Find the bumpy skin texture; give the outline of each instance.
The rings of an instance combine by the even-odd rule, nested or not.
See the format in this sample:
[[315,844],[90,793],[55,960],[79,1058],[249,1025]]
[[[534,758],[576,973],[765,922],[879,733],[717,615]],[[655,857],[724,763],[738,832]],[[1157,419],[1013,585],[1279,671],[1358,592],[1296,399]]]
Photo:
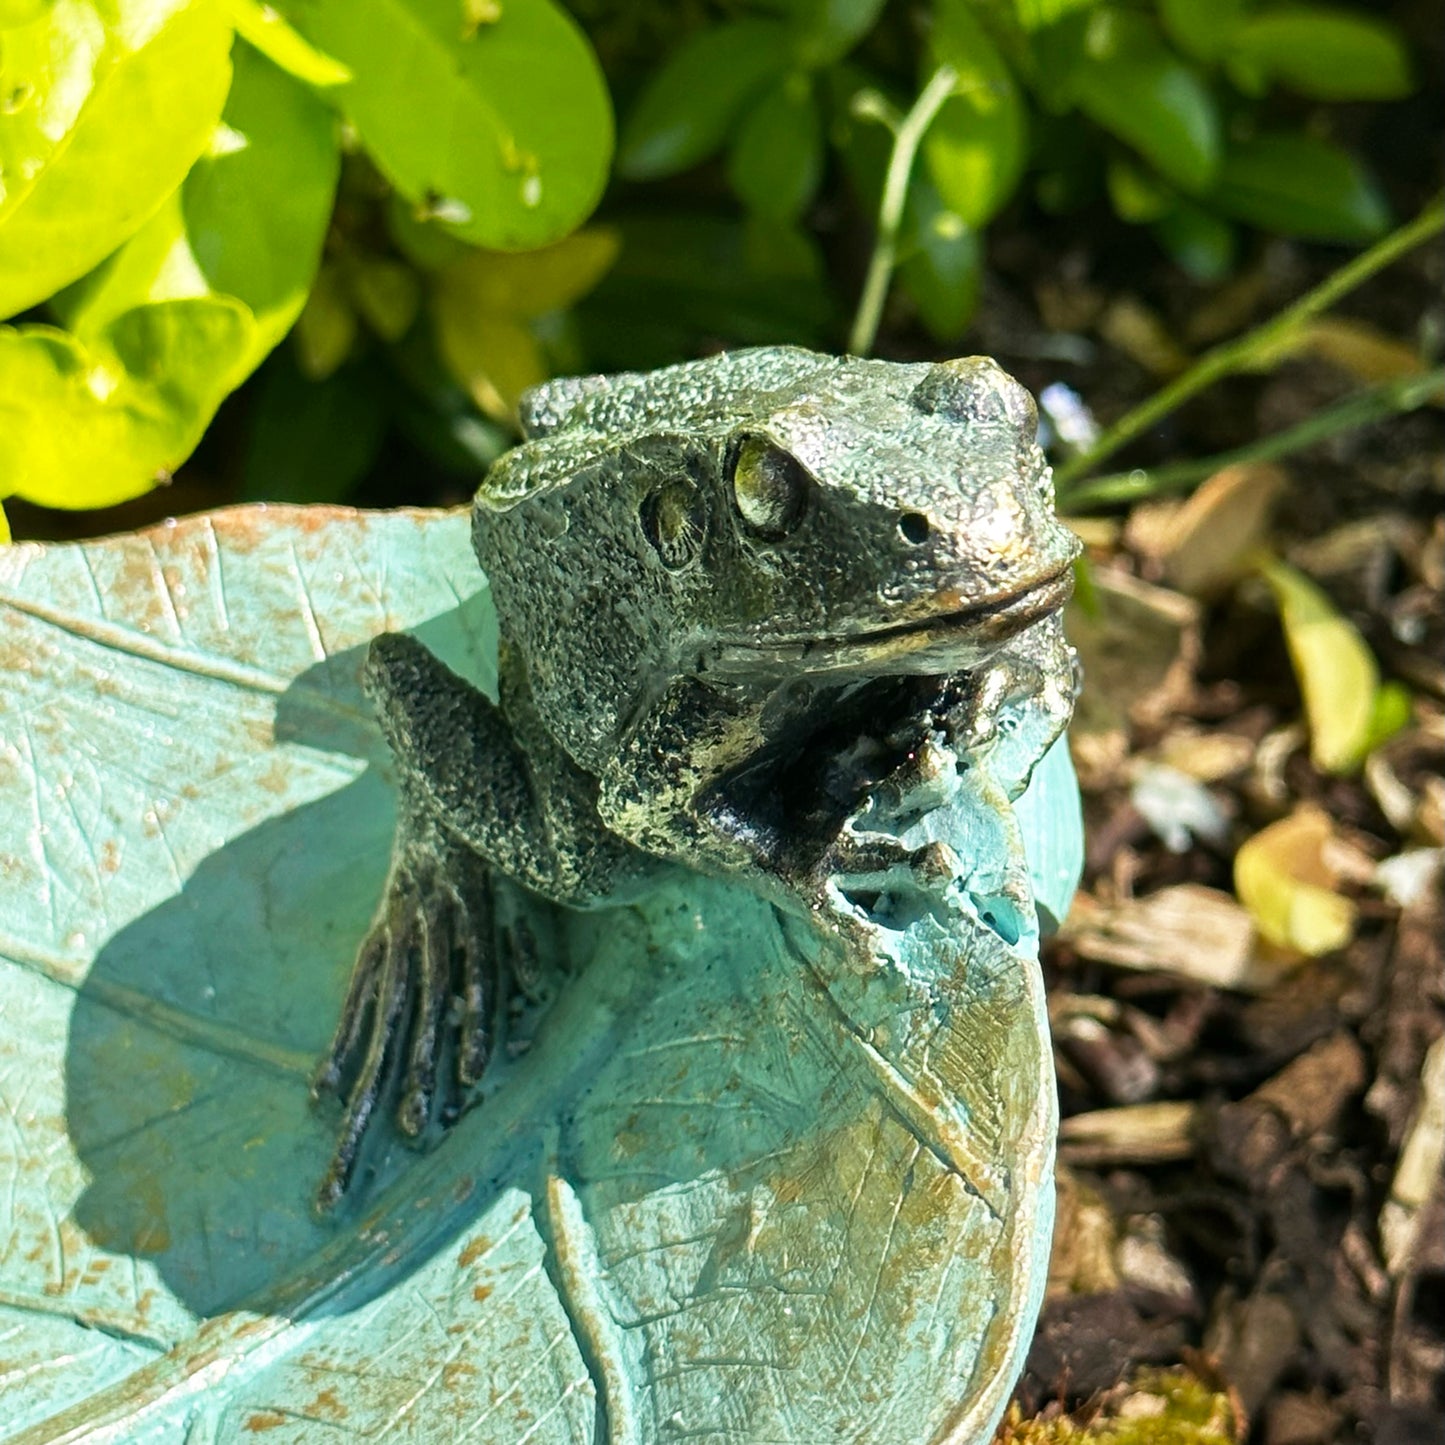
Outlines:
[[[516,911],[500,922],[496,896],[514,884],[551,903],[582,908],[622,901],[662,866],[738,873],[784,906],[810,908],[827,876],[866,876],[901,860],[860,853],[842,824],[880,778],[895,777],[930,731],[973,753],[992,748],[994,769],[1015,796],[1027,784],[1026,766],[1066,724],[1074,693],[1072,665],[1057,624],[1078,544],[1056,520],[1031,397],[988,358],[915,365],[827,357],[792,348],[763,348],[641,374],[564,379],[535,390],[522,404],[526,440],[494,466],[474,503],[474,546],[496,602],[502,638],[500,703],[496,706],[404,635],[374,642],[366,678],[402,778],[402,808],[387,894],[359,957],[335,1040],[315,1083],[346,1102],[338,1149],[318,1197],[326,1208],[347,1190],[370,1118],[394,1094],[399,1127],[413,1137],[454,1116],[494,1047],[508,994],[527,982],[534,943]],[[1018,720],[1050,736],[1010,737]],[[942,866],[924,850],[912,866]]]

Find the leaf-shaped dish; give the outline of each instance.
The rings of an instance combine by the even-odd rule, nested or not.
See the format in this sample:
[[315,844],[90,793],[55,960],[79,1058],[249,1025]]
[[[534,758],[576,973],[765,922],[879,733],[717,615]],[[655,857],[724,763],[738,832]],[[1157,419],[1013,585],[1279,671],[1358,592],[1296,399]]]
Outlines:
[[495,624],[462,514],[250,507],[90,544],[0,550],[0,1180],[0,1438],[13,1442],[420,1441],[522,1443],[985,1441],[1010,1389],[1036,1312],[1052,1215],[1053,1086],[1031,920],[1013,945],[980,921],[971,898],[1026,886],[1020,817],[1055,912],[1077,853],[1078,804],[1064,753],[1051,752],[1016,814],[978,768],[954,774],[925,815],[894,820],[903,837],[942,837],[969,875],[881,924],[809,925],[727,882],[682,874],[635,907],[572,917],[555,950],[570,974],[529,1047],[489,1071],[485,1099],[428,1155],[383,1148],[364,1198],[342,1219],[318,1222],[310,1201],[330,1148],[329,1127],[308,1108],[306,1087],[384,879],[394,813],[387,759],[358,686],[364,643],[379,630],[405,628],[484,687],[494,676]]

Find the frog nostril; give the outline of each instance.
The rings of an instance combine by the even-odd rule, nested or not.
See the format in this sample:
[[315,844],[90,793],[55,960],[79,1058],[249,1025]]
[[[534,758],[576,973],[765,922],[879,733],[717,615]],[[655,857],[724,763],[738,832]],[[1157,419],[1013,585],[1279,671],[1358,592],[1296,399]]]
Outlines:
[[901,515],[898,524],[898,530],[905,541],[912,545],[919,545],[926,541],[930,532],[930,526],[927,518],[920,513],[908,512]]

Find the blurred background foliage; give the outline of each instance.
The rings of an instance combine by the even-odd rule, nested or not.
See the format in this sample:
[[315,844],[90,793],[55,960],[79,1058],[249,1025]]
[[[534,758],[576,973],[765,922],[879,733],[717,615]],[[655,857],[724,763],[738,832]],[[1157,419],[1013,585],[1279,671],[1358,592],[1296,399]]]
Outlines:
[[944,66],[954,77],[907,182],[887,349],[902,354],[963,341],[987,275],[989,229],[1003,216],[1077,218],[1100,250],[1149,255],[1200,285],[1224,280],[1263,234],[1356,247],[1389,229],[1392,209],[1366,160],[1348,143],[1362,106],[1385,108],[1416,87],[1410,45],[1390,21],[1368,7],[1238,0],[581,0],[189,0],[0,0],[0,318],[0,496],[65,510],[111,507],[167,481],[198,446],[224,497],[330,501],[362,495],[381,458],[400,482],[381,501],[459,500],[510,438],[517,395],[551,373],[658,365],[717,347],[782,341],[841,347],[867,265],[893,138],[915,98]]

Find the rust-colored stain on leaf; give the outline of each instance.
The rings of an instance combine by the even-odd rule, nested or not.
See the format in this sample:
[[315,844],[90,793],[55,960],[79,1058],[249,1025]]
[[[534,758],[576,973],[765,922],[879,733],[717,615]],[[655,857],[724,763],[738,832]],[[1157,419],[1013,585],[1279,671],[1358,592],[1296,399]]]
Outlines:
[[284,1425],[288,1422],[288,1417],[283,1413],[276,1411],[264,1411],[251,1414],[245,1422],[244,1429],[249,1432],[258,1433],[271,1430]]
[[493,1286],[489,1285],[480,1285],[473,1288],[472,1293],[472,1299],[478,1303],[485,1302],[486,1299],[490,1297],[493,1292]]
[[321,1390],[305,1409],[305,1413],[319,1419],[334,1420],[344,1419],[350,1412],[339,1398],[334,1387],[328,1387]]
[[489,1236],[482,1234],[472,1239],[463,1247],[458,1256],[458,1265],[462,1268],[468,1268],[493,1248],[493,1243]]

